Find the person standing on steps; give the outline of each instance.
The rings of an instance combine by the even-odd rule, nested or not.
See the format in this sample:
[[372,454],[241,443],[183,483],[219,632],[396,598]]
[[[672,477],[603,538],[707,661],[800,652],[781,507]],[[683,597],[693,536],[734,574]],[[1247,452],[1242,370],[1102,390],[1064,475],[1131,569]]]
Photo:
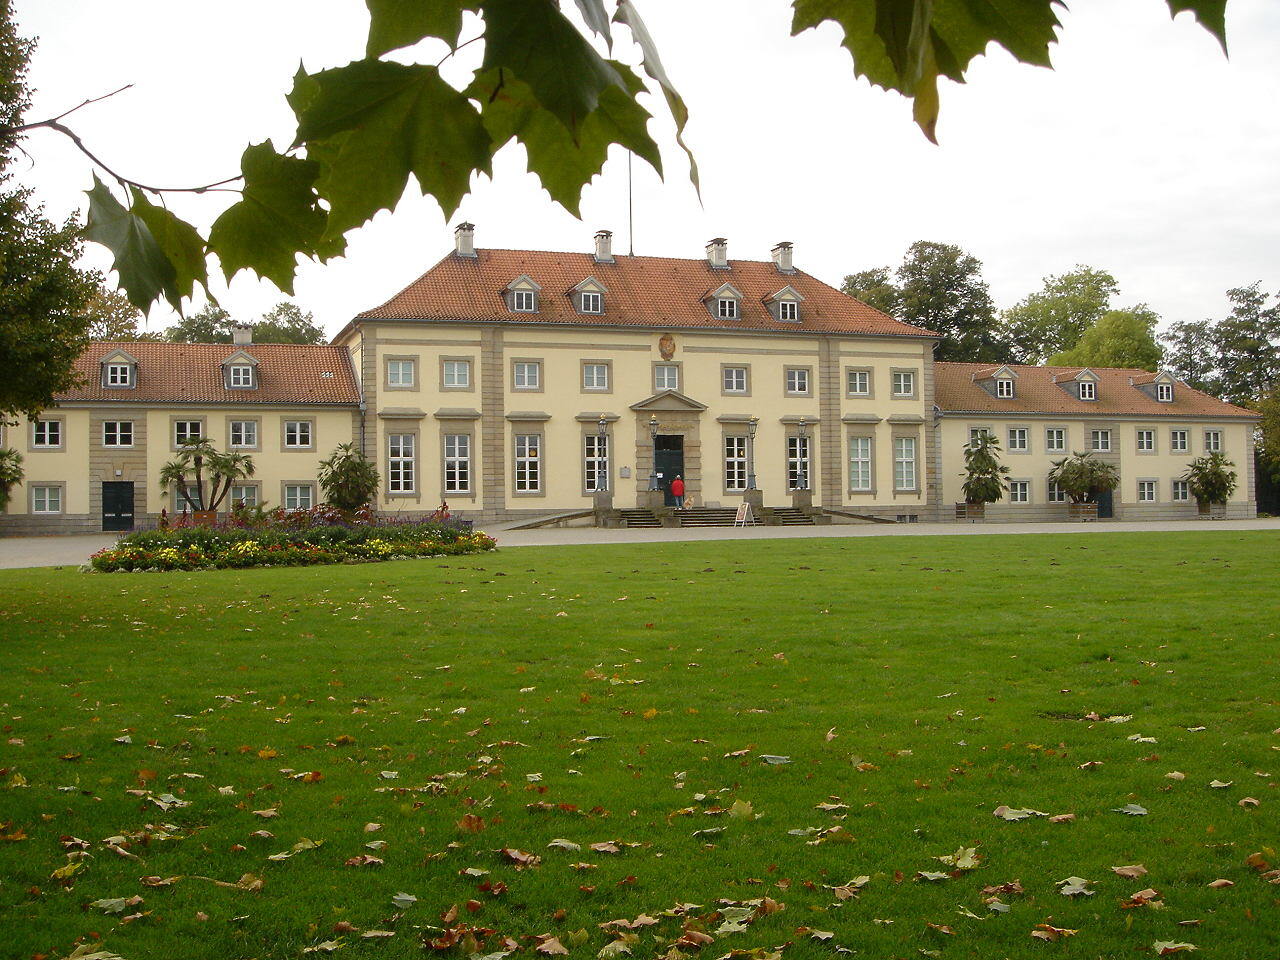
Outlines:
[[682,509],[683,507],[685,492],[685,484],[681,476],[677,474],[671,485],[671,493],[676,502],[676,509]]

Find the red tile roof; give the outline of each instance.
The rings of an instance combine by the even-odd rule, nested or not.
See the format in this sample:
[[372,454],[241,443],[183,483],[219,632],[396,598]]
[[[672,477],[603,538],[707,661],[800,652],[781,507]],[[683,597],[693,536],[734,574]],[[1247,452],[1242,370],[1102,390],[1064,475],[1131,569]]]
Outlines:
[[1217,399],[1179,382],[1175,384],[1173,402],[1159,402],[1133,384],[1151,376],[1147,370],[1088,367],[1099,379],[1096,401],[1082,401],[1072,396],[1060,383],[1070,379],[1083,368],[1046,366],[1008,365],[1018,374],[1014,398],[995,398],[974,380],[974,375],[991,369],[989,364],[938,362],[935,366],[935,402],[944,413],[1056,414],[1060,415],[1258,418],[1256,412]]
[[[59,402],[111,401],[137,403],[272,404],[359,404],[360,397],[346,349],[330,345],[259,344],[242,345],[131,341],[127,342],[93,342],[76,361],[76,368],[83,378],[82,385],[56,395]],[[105,388],[101,386],[100,360],[118,349],[138,359],[136,388]],[[258,360],[258,390],[227,390],[224,385],[221,364],[239,350]]]
[[[712,269],[705,260],[618,255],[613,263],[601,263],[586,253],[479,249],[475,259],[448,255],[383,305],[359,314],[356,319],[546,323],[587,326],[753,330],[775,332],[828,333],[933,338],[934,332],[898,321],[799,270],[789,274],[780,273],[772,262],[731,260],[728,269]],[[509,312],[502,295],[512,280],[526,274],[541,287],[537,314]],[[607,290],[603,315],[578,314],[568,292],[588,277],[595,277]],[[744,294],[738,320],[713,318],[703,298],[728,281]],[[770,297],[788,284],[802,296],[799,321],[776,321],[765,305]]]

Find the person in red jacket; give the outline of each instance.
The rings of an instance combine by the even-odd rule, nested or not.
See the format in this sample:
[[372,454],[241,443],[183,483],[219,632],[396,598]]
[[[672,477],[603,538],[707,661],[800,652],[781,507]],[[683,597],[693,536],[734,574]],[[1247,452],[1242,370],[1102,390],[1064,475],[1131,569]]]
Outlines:
[[681,476],[677,474],[671,485],[671,493],[676,502],[676,509],[682,509],[685,495],[685,484]]

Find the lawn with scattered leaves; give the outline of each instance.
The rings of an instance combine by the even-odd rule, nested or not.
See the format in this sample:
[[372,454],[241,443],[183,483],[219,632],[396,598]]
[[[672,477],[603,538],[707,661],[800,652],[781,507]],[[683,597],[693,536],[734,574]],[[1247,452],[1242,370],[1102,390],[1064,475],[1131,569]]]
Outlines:
[[0,957],[122,956],[127,960],[260,958],[554,955],[818,960],[841,957],[1137,957],[1188,951],[1234,960],[1275,956],[1280,897],[1279,536],[1266,532],[1189,531],[1184,533],[758,541],[516,549],[480,556],[351,567],[92,576],[69,571],[0,571]]

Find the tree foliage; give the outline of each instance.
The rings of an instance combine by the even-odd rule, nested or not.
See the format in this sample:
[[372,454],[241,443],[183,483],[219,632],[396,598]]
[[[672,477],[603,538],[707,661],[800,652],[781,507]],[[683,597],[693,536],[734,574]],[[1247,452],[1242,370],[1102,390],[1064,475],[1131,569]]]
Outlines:
[[1130,309],[1107,311],[1083,334],[1074,347],[1051,356],[1049,363],[1054,365],[1138,368],[1153,371],[1159,369],[1163,352],[1153,333],[1159,316],[1143,304]]
[[1167,349],[1166,362],[1188,385],[1236,403],[1249,404],[1267,396],[1280,382],[1280,295],[1273,297],[1262,290],[1259,283],[1226,291],[1230,307],[1226,316],[1218,320],[1174,323],[1161,338]]
[[175,485],[178,492],[178,501],[174,508],[190,509],[194,511],[217,510],[229,493],[233,484],[255,474],[254,460],[244,452],[219,452],[208,437],[185,442],[178,456],[161,467],[159,481],[166,486]]
[[[323,262],[345,251],[345,235],[382,210],[393,210],[411,180],[451,216],[477,173],[490,173],[494,154],[513,140],[524,146],[530,167],[555,201],[576,214],[582,189],[601,170],[610,145],[618,144],[662,171],[659,147],[647,130],[650,115],[638,100],[645,91],[658,95],[674,122],[676,142],[689,157],[691,180],[698,185],[697,167],[683,137],[690,114],[632,0],[366,0],[371,16],[364,58],[316,73],[300,68],[287,98],[297,120],[297,132],[287,152],[266,141],[246,147],[238,176],[189,190],[236,184],[240,197],[218,217],[206,237],[153,199],[165,192],[103,167],[59,116],[21,127],[14,115],[0,114],[0,140],[9,143],[39,127],[68,136],[109,180],[95,179],[89,194],[88,237],[108,247],[129,300],[144,311],[161,298],[178,307],[208,281],[207,256],[216,254],[228,278],[247,268],[291,295],[299,256]],[[792,34],[833,22],[841,28],[857,75],[911,98],[916,121],[928,138],[935,140],[941,77],[961,83],[973,60],[995,43],[1024,63],[1048,67],[1059,24],[1057,0],[793,0]],[[469,79],[455,87],[444,79],[437,64],[405,62],[404,50],[429,37],[455,52],[482,38],[484,51]],[[1165,0],[1171,13],[1189,11],[1225,45],[1225,0]],[[610,57],[621,24],[638,49],[641,73]],[[484,32],[462,39],[463,11],[479,12]],[[0,77],[0,94],[15,95]]]
[[1007,359],[1005,348],[995,333],[995,313],[988,286],[981,276],[982,262],[958,246],[930,241],[917,241],[909,247],[901,264],[891,276],[889,267],[872,268],[846,277],[842,289],[900,320],[936,331],[942,335],[935,357],[947,361],[995,362]]
[[997,437],[985,430],[981,430],[964,447],[965,472],[962,487],[966,502],[972,504],[985,504],[998,502],[1008,490],[1007,475],[1010,471],[1008,466],[999,462],[1000,443]]
[[334,453],[320,464],[318,479],[325,493],[326,502],[342,510],[352,511],[360,509],[370,503],[376,495],[380,485],[380,480],[376,465],[351,443],[344,443],[335,448]]
[[1232,469],[1235,464],[1219,452],[1213,452],[1193,460],[1181,478],[1187,481],[1190,493],[1198,503],[1221,504],[1226,502],[1237,487],[1237,473]]
[[8,505],[12,488],[23,481],[24,476],[23,457],[17,450],[5,447],[0,447],[0,514],[4,511]]
[[[326,341],[325,333],[314,321],[313,314],[288,301],[283,301],[265,313],[259,321],[253,325],[253,342],[258,343],[318,344]],[[231,343],[233,338],[232,328],[237,323],[228,311],[214,304],[208,304],[200,310],[184,317],[163,331],[163,339],[173,342],[190,343]]]
[[1111,298],[1119,293],[1118,283],[1109,272],[1078,264],[1075,269],[1064,274],[1045,277],[1041,288],[1001,314],[1001,327],[1014,357],[1022,363],[1044,363],[1049,356],[1073,349],[1089,329],[1095,326],[1110,308]]
[[1073,503],[1096,502],[1100,493],[1116,489],[1120,482],[1119,470],[1114,464],[1095,458],[1090,451],[1076,453],[1052,463],[1047,478],[1050,483],[1058,486]]
[[139,325],[144,319],[143,314],[120,292],[99,284],[83,310],[89,321],[87,332],[88,338],[95,341],[133,341],[162,339],[158,333],[139,330]]

